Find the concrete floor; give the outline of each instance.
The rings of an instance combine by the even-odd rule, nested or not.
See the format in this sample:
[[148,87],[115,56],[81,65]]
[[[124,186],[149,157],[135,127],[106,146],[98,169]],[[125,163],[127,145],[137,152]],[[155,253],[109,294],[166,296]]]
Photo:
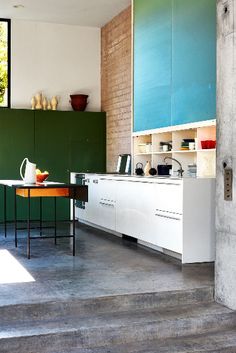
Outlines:
[[[2,231],[0,237],[0,257],[3,249],[8,250],[32,276],[35,281],[26,283],[16,283],[0,284],[0,305],[41,302],[50,300],[76,298],[87,298],[119,294],[157,292],[161,291],[197,288],[214,285],[214,269],[212,264],[189,265],[181,266],[180,262],[169,257],[104,232],[81,224],[76,229],[77,238],[76,243],[76,257],[71,256],[70,239],[62,239],[58,241],[59,244],[55,247],[52,239],[48,240],[33,240],[32,245],[32,257],[30,261],[26,257],[26,234],[21,232],[17,250],[14,246],[13,233],[9,232],[9,236],[5,239]],[[0,265],[0,275],[9,270],[8,263]],[[68,232],[69,225],[61,224],[59,227],[61,232]]]

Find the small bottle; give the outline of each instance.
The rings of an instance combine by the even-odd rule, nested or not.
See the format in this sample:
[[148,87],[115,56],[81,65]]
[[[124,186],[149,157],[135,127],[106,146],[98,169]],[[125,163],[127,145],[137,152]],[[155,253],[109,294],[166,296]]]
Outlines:
[[150,161],[147,161],[147,162],[144,168],[144,174],[145,176],[149,176],[149,170],[151,169],[151,165]]

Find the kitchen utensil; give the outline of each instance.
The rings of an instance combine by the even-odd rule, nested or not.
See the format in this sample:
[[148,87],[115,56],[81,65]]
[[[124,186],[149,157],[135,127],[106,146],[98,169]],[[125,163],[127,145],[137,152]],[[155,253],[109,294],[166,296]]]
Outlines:
[[120,155],[119,155],[117,164],[116,173],[123,174],[130,174],[131,172],[131,155],[129,154],[122,154]]
[[135,174],[138,175],[143,175],[144,174],[143,165],[142,163],[137,163],[136,165]]
[[[23,181],[28,184],[32,184],[36,183],[36,164],[30,162],[28,158],[24,158],[24,159],[21,164],[20,169],[20,175]],[[25,165],[25,170],[24,175],[23,177],[23,172],[22,174],[24,163]]]
[[149,171],[149,174],[153,176],[157,174],[157,170],[155,168],[151,168]]
[[158,165],[157,167],[158,175],[169,175],[170,173],[170,169],[172,169],[172,165],[168,165],[167,164],[163,165]]

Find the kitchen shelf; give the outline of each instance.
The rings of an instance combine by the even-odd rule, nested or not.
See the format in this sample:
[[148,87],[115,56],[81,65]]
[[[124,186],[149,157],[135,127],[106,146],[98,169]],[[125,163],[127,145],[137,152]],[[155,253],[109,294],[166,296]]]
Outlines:
[[196,151],[198,152],[216,152],[216,148],[212,149],[200,149]]
[[151,152],[147,153],[140,153],[134,154],[137,156],[143,156],[150,155],[153,153]]
[[164,154],[170,154],[173,152],[171,151],[161,151],[159,152],[154,152],[151,154],[161,154],[159,155]]
[[[187,175],[188,167],[189,164],[197,164],[197,177],[215,177],[216,161],[216,149],[201,149],[201,141],[206,140],[216,140],[216,120],[210,120],[197,123],[186,124],[177,126],[176,130],[172,127],[163,128],[145,132],[146,131],[138,132],[137,134],[133,133],[133,168],[135,169],[136,164],[140,162],[145,165],[148,159],[153,167],[157,169],[157,165],[164,164],[164,157],[167,156],[175,158],[181,163],[186,175]],[[196,146],[196,150],[180,150],[181,144],[183,139],[195,139]],[[150,144],[151,142],[152,146],[153,152],[143,153],[139,153],[139,145],[144,144]],[[172,140],[172,151],[160,151],[161,144],[169,144]],[[174,171],[177,167],[177,164],[173,161]],[[171,160],[167,161],[171,164]]]

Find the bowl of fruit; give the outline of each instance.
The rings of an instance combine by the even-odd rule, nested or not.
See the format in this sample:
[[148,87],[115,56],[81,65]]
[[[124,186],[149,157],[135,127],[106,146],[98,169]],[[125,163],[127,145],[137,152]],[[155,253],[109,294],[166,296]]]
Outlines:
[[48,177],[49,176],[49,172],[47,171],[41,172],[41,170],[40,169],[36,169],[36,181],[37,183],[41,183],[45,181]]

